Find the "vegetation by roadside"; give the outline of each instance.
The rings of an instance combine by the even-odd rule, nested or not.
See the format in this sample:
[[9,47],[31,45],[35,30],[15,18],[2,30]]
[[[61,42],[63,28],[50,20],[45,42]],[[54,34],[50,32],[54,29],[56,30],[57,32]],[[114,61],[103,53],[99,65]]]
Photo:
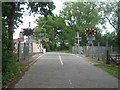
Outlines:
[[[25,67],[20,64],[22,63],[17,62],[17,58],[18,59],[14,54],[15,47],[15,43],[13,39],[13,35],[15,31],[14,30],[19,27],[19,25],[23,23],[23,21],[21,19],[22,15],[23,17],[24,12],[26,9],[26,7],[24,8],[20,6],[27,4],[29,9],[31,9],[29,13],[30,14],[34,13],[34,14],[38,13],[45,16],[46,17],[47,15],[51,15],[52,13],[52,11],[55,7],[53,2],[44,2],[34,3],[28,2],[30,3],[24,2],[2,2],[0,6],[1,8],[2,6],[2,19],[1,17],[2,25],[2,82],[3,88],[10,83],[17,77],[25,71]],[[35,6],[36,9],[30,8],[34,6]],[[38,9],[41,8],[40,12],[38,12]],[[48,7],[47,8],[47,9],[44,8]],[[8,12],[9,11],[11,12]]]
[[11,61],[5,63],[3,68],[4,68],[5,71],[4,72],[2,75],[2,88],[4,88],[12,81],[20,74],[24,71],[25,68],[20,65],[21,64],[13,60],[9,60]]
[[[14,77],[10,78],[9,78],[11,74],[10,73],[9,71],[8,77],[6,77],[5,78],[6,74],[4,75],[4,79],[3,82],[4,80],[4,85],[2,87],[3,89],[12,88],[14,87],[17,82],[18,84],[18,82],[22,77],[25,73],[25,72],[29,70],[29,69],[37,60],[34,59],[37,57],[33,58],[31,57],[33,56],[30,56],[28,57],[22,61],[20,62],[16,62],[15,60],[16,64],[16,68],[14,70],[12,67],[13,71],[14,71],[18,69],[22,70],[17,72],[19,73],[15,72],[13,72],[12,76],[14,73]],[[12,68],[8,69],[10,72],[11,69]],[[15,65],[12,66],[15,67]],[[12,63],[13,63],[13,62],[12,61]],[[14,62],[14,64],[15,64],[15,63]],[[17,73],[17,74],[16,75],[16,73]],[[5,82],[5,80],[6,80],[6,81]]]
[[67,51],[64,53],[71,53],[73,52]]
[[120,71],[120,67],[117,65],[113,64],[109,64],[99,63],[100,64],[95,64],[93,65],[102,69],[112,75],[119,79],[120,79],[120,73],[119,75]]
[[34,61],[29,59],[31,59],[31,56],[28,57],[24,60],[22,62],[18,62],[14,60],[15,61],[10,61],[9,63],[5,63],[8,65],[6,66],[7,68],[6,67],[7,72],[6,70],[7,74],[5,73],[3,73],[3,79],[2,77],[3,81],[3,85],[2,88],[5,89],[6,88],[10,88],[14,87],[14,85],[20,80],[18,79],[22,79],[21,78],[24,74],[29,68],[30,66],[33,62]]
[[98,60],[97,58],[89,57],[85,57],[88,62],[89,62],[94,66],[100,68],[105,71],[112,75],[113,76],[119,79],[120,79],[120,65],[117,65],[113,62],[112,62],[109,64],[105,64],[103,60]]

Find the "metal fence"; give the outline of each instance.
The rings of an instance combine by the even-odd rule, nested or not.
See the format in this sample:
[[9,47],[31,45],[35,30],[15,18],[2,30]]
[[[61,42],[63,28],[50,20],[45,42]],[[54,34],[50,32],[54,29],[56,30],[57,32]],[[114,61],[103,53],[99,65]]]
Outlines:
[[17,52],[16,50],[16,53],[18,57],[18,61],[22,61],[23,60],[27,57],[33,54],[33,49],[32,51],[33,47],[32,43],[26,43],[28,42],[23,43],[19,43],[21,42],[17,43],[16,48]]
[[103,60],[105,62],[107,59],[107,47],[105,46],[84,46],[83,48],[83,52],[85,56],[88,56],[97,58],[99,60]]
[[74,54],[79,53],[80,54],[81,53],[82,55],[83,51],[83,48],[79,46],[73,46],[72,49],[72,53],[76,53]]
[[103,60],[103,62],[106,62],[108,56],[107,55],[107,50],[110,49],[105,46],[85,46],[81,47],[75,46],[72,48],[72,52],[74,53],[83,54],[86,56],[96,58],[99,60]]
[[110,49],[110,54],[120,54],[120,49],[119,51],[120,48],[117,46],[111,46]]
[[99,60],[101,60],[106,63],[109,63],[110,61],[110,55],[116,54],[114,55],[118,54],[118,47],[114,47],[110,46],[112,47],[104,46],[82,46],[84,47],[77,46],[73,46],[72,51],[72,53],[84,54],[85,56],[95,58]]

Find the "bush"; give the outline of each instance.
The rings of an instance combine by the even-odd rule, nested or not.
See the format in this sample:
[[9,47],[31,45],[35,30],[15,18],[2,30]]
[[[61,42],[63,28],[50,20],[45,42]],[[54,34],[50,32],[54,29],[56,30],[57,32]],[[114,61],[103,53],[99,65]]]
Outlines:
[[118,65],[112,64],[94,64],[94,66],[98,67],[104,70],[114,76],[118,78],[119,79],[120,79],[120,75],[119,74],[120,70]]
[[[8,83],[11,81],[18,75],[23,71],[23,67],[21,66],[20,65],[16,60],[16,59],[11,56],[12,57],[8,57],[11,55],[5,52],[3,54],[3,58],[2,67],[3,65],[2,72],[2,79],[3,87]],[[6,56],[5,57],[5,55],[6,55]]]

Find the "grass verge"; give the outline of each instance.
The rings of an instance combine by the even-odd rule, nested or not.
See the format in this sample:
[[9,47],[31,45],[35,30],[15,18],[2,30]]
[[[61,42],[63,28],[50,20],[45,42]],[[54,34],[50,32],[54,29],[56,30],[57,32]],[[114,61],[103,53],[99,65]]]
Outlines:
[[14,61],[10,60],[12,61],[6,62],[4,64],[4,71],[3,69],[4,73],[2,73],[2,87],[3,89],[7,87],[7,84],[8,86],[11,81],[12,81],[20,74],[24,71],[24,67],[21,66],[18,62]]
[[99,64],[95,64],[93,65],[102,69],[115,77],[119,79],[120,79],[120,67],[118,65],[112,64],[105,64],[101,63]]
[[64,53],[73,53],[71,51],[67,51]]

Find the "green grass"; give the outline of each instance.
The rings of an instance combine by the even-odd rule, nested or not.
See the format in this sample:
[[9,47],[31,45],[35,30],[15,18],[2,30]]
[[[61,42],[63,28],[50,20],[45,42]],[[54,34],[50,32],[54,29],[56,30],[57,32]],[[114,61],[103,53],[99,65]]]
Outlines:
[[25,67],[22,67],[19,63],[14,60],[10,60],[6,62],[2,62],[4,63],[3,66],[4,69],[2,75],[2,84],[3,86],[1,87],[5,88],[7,84],[8,84],[13,80],[21,73],[23,72],[24,68]]
[[118,65],[112,64],[95,64],[93,65],[102,69],[115,77],[119,79],[120,79],[120,67],[119,69]]
[[67,51],[64,53],[73,53],[71,51]]

